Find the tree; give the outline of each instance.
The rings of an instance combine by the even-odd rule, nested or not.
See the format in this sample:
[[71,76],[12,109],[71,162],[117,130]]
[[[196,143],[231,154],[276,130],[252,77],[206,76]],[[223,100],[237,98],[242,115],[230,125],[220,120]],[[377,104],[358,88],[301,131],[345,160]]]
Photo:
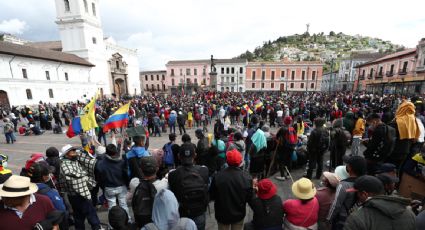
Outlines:
[[335,32],[334,31],[330,31],[329,34],[329,36],[335,36]]

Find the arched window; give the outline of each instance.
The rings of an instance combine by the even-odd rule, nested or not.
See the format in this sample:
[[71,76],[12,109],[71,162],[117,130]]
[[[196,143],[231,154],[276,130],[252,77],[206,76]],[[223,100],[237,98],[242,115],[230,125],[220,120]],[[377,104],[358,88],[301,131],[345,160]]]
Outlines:
[[68,12],[70,11],[70,5],[69,0],[64,0],[64,3],[65,11]]
[[92,10],[93,16],[96,16],[96,12],[95,3],[92,3]]
[[30,100],[32,99],[32,93],[30,89],[26,89],[26,91],[27,99]]
[[88,13],[88,5],[86,0],[83,0],[85,9],[85,12]]
[[175,84],[175,82],[173,78],[172,80],[172,86],[176,85]]

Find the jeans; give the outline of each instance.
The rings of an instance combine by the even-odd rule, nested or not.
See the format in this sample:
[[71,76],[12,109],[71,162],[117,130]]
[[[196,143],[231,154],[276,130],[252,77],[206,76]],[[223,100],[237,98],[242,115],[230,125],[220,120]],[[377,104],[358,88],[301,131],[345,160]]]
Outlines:
[[123,208],[126,211],[129,218],[129,222],[131,222],[131,216],[126,202],[126,198],[127,190],[126,186],[121,186],[117,187],[105,187],[105,198],[107,199],[109,211],[112,207],[116,206],[116,200],[118,199],[119,206]]
[[359,154],[359,149],[361,141],[361,136],[353,136],[351,150],[351,155],[354,156],[358,156]]
[[190,218],[191,219],[195,222],[196,225],[198,230],[203,230],[205,229],[206,221],[206,214],[205,212],[199,216]]
[[169,123],[170,131],[170,133],[174,133],[175,135],[175,123]]
[[85,229],[85,225],[84,223],[86,218],[91,226],[92,230],[97,230],[101,228],[100,223],[100,221],[98,217],[95,209],[90,200],[86,199],[83,197],[79,195],[69,195],[69,200],[71,204],[73,210],[73,214],[75,223],[75,229],[78,230],[83,230]]
[[180,124],[178,125],[179,129],[180,135],[182,135],[182,131],[183,129],[183,133],[187,133],[186,132],[184,124]]
[[16,141],[16,137],[15,137],[13,132],[9,132],[11,133],[5,133],[6,141],[9,145],[10,141],[12,144]]
[[160,137],[161,135],[160,126],[159,125],[155,125],[154,128],[154,133],[155,137],[158,136]]

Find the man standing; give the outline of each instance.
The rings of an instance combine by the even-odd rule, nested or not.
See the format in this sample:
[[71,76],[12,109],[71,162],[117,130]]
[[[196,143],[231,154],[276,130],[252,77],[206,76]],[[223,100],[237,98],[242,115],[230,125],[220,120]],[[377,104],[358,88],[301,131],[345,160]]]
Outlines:
[[384,196],[384,187],[380,180],[373,176],[365,175],[357,179],[352,190],[356,192],[358,201],[362,203],[362,207],[349,216],[345,225],[344,230],[374,230],[387,229],[410,230],[416,230],[415,221],[415,216],[413,212],[406,207],[410,204],[409,199],[396,196]]
[[307,174],[307,178],[311,179],[313,172],[317,165],[316,174],[316,179],[320,179],[322,174],[323,166],[323,156],[329,147],[330,143],[330,137],[329,133],[324,126],[325,124],[325,119],[321,118],[316,118],[314,122],[316,128],[311,132],[307,145],[309,162],[308,167]]
[[385,145],[385,139],[386,133],[388,128],[386,124],[382,122],[380,117],[377,113],[373,113],[367,117],[366,121],[369,126],[373,131],[372,137],[368,140],[365,140],[364,142],[368,148],[364,152],[364,156],[367,161],[367,170],[369,175],[374,175],[380,164],[384,162],[388,155],[389,154]]
[[16,141],[16,137],[14,135],[14,124],[8,119],[10,118],[5,118],[3,119],[4,123],[4,128],[3,126],[4,132],[6,139],[7,144],[11,143],[12,144]]
[[253,188],[252,179],[250,175],[243,171],[240,167],[243,161],[242,156],[236,149],[234,149],[226,153],[228,167],[222,170],[216,174],[211,183],[210,192],[211,200],[215,201],[214,205],[215,209],[215,215],[218,225],[218,230],[225,230],[229,229],[236,230],[242,230],[244,225],[243,223],[246,213],[246,204],[252,199],[253,193]]
[[209,180],[207,167],[203,166],[194,165],[195,153],[195,146],[189,142],[181,145],[179,155],[180,160],[182,165],[175,170],[170,172],[168,178],[169,186],[170,190],[174,193],[179,203],[179,212],[181,217],[187,217],[193,220],[197,226],[199,230],[205,229],[206,217],[206,210],[208,203],[208,184]]
[[61,192],[67,193],[73,210],[73,214],[75,222],[75,228],[78,230],[85,229],[85,221],[86,217],[93,230],[101,229],[100,222],[95,209],[91,201],[91,195],[90,190],[97,184],[92,177],[94,174],[96,159],[92,158],[87,152],[82,152],[75,147],[68,144],[62,148],[61,155],[62,159],[61,170],[59,178],[59,184],[61,188]]
[[208,166],[208,142],[208,138],[206,137],[205,136],[202,130],[203,129],[198,128],[195,132],[196,137],[198,138],[198,142],[196,148],[196,153],[197,157],[196,160],[196,164],[201,165]]
[[47,196],[36,194],[38,188],[36,184],[29,182],[31,178],[13,175],[0,187],[0,195],[1,199],[0,204],[1,228],[3,230],[25,230],[33,229],[36,224],[46,219],[48,214],[54,210],[53,204]]
[[[185,128],[186,116],[182,111],[179,111],[178,115],[177,120],[178,125],[180,134],[181,135],[186,132]],[[182,132],[183,129],[183,133]]]

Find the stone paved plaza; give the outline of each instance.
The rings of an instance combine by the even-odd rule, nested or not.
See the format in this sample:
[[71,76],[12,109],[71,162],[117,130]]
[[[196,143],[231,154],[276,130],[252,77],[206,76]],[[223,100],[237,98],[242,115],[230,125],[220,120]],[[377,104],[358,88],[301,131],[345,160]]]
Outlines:
[[[47,132],[40,136],[17,136],[17,142],[14,144],[6,144],[3,134],[0,140],[0,153],[7,154],[9,157],[8,167],[15,173],[19,173],[21,168],[24,166],[26,161],[32,153],[40,152],[44,153],[47,148],[51,146],[57,147],[59,149],[66,144],[80,145],[80,140],[76,137],[70,139],[64,134],[55,134],[51,131],[45,131]],[[281,181],[276,181],[273,176],[272,180],[278,186],[278,193],[282,198],[284,200],[292,197],[291,188],[291,180]],[[150,137],[150,145],[149,149],[161,148],[168,140],[168,133],[162,133],[162,137]],[[214,216],[214,212],[213,203],[210,203],[210,212],[207,211],[207,229],[216,229],[216,222]],[[101,207],[98,212],[98,213],[102,223],[107,223],[107,210]],[[295,180],[299,179],[305,171],[302,168],[297,170],[293,170],[292,175]],[[195,129],[193,128],[186,131],[190,134],[193,143],[198,143],[194,133]],[[249,221],[252,217],[251,210],[247,209],[248,214],[245,221]],[[179,135],[177,143],[181,145],[181,136]],[[319,180],[313,180],[318,187],[319,183]],[[277,129],[272,129],[271,132],[276,133]],[[212,127],[208,127],[209,131],[212,132]],[[328,159],[328,153],[324,159]],[[108,141],[110,141],[110,137],[108,135]],[[178,130],[176,133],[179,134]]]

